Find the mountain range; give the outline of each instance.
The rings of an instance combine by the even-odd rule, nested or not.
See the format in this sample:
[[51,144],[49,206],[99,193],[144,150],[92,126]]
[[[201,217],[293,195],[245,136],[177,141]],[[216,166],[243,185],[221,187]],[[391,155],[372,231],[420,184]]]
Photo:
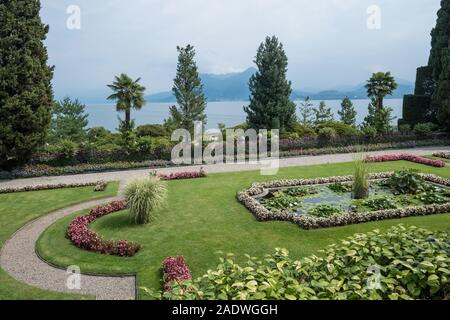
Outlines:
[[[204,88],[205,95],[210,102],[219,101],[244,101],[248,100],[250,94],[248,86],[248,82],[251,76],[256,72],[256,68],[249,68],[241,72],[218,75],[214,74],[200,74]],[[355,86],[343,86],[328,90],[317,90],[313,89],[303,90],[293,90],[291,98],[294,100],[301,100],[308,96],[313,100],[333,100],[342,99],[347,96],[352,99],[367,99],[367,94],[364,82]],[[413,93],[414,89],[414,83],[410,81],[401,79],[396,79],[398,84],[398,88],[390,98],[403,98],[404,95]],[[172,92],[160,92],[146,97],[149,102],[171,103],[175,102],[175,98]]]

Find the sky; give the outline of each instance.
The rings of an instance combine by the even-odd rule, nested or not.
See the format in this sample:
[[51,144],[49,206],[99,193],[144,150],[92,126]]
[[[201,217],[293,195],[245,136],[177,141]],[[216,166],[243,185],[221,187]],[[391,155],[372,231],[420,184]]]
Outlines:
[[[434,27],[440,0],[186,0],[41,0],[42,8],[41,15],[44,23],[51,25],[46,43],[49,54],[49,63],[55,65],[54,87],[56,98],[67,95],[87,101],[108,93],[107,84],[112,82],[114,76],[123,72],[135,78],[141,77],[148,94],[170,90],[175,73],[177,58],[176,46],[195,45],[197,64],[201,73],[213,73],[218,74],[241,71],[252,66],[257,48],[267,35],[276,35],[283,44],[289,60],[288,76],[295,90],[322,89],[333,89],[359,84],[369,78],[372,72],[390,71],[398,78],[414,81],[416,67],[427,64],[430,47],[430,31]],[[73,6],[80,10],[78,15]]]

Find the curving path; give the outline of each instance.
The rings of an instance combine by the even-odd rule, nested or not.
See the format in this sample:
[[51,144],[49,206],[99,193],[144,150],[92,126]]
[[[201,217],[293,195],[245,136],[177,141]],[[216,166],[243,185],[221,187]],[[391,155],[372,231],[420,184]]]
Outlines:
[[[121,198],[113,197],[107,199],[95,200],[72,206],[49,214],[29,223],[19,230],[5,243],[0,252],[0,267],[16,279],[33,286],[52,291],[93,295],[98,299],[111,300],[123,300],[136,298],[136,281],[135,276],[123,276],[119,277],[90,275],[81,275],[81,290],[69,290],[66,285],[68,275],[66,271],[49,265],[38,257],[35,250],[36,242],[41,234],[51,225],[58,220],[75,212]],[[141,177],[148,174],[148,169],[126,171],[53,177],[31,178],[0,182],[0,187],[17,187],[53,183],[64,183],[97,181],[101,179],[108,181],[121,181],[119,193],[124,186],[127,180]],[[312,156],[280,159],[280,167],[286,167],[317,164],[338,163],[352,161],[354,154],[338,154],[336,155]],[[220,164],[201,166],[208,172],[226,172],[256,170],[260,169],[260,165],[236,163],[238,164]],[[373,152],[368,152],[367,155],[406,153],[421,155],[425,155],[441,151],[450,151],[450,147],[435,147],[433,148],[418,148],[406,150],[393,150]],[[158,172],[169,173],[180,171],[198,171],[200,166],[159,169]]]
[[51,225],[58,220],[75,212],[93,207],[108,202],[118,199],[120,197],[113,197],[108,199],[94,200],[76,205],[51,213],[29,223],[20,229],[5,243],[0,252],[0,267],[17,280],[42,289],[59,292],[93,295],[100,300],[127,300],[136,298],[136,281],[135,276],[122,276],[118,277],[89,275],[81,275],[81,290],[69,290],[66,284],[69,274],[64,270],[51,266],[39,258],[35,250],[36,242],[41,234]]

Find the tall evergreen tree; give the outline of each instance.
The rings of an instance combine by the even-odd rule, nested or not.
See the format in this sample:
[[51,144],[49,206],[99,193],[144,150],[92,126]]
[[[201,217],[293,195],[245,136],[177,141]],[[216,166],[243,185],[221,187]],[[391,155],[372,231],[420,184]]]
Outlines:
[[310,97],[306,97],[304,101],[300,102],[299,107],[300,115],[301,119],[300,120],[301,124],[305,126],[309,126],[313,124],[313,120],[312,119],[314,112],[313,108],[313,104],[310,99]]
[[40,0],[1,0],[0,5],[0,138],[0,167],[4,167],[24,163],[29,160],[32,155],[45,141],[51,117],[50,111],[53,103],[53,94],[51,84],[51,80],[53,76],[53,67],[47,65],[48,55],[43,43],[49,30],[48,26],[43,24],[39,16],[40,6]]
[[250,93],[251,93],[249,106],[244,107],[244,110],[247,114],[247,121],[250,126],[255,129],[286,129],[290,127],[296,119],[295,113],[296,107],[295,103],[290,100],[290,96],[292,92],[291,83],[286,77],[288,62],[283,46],[275,36],[269,37],[260,45],[254,62],[257,66],[258,70],[250,79],[249,83]]
[[431,49],[429,61],[429,66],[433,67],[433,77],[436,82],[438,82],[440,77],[443,70],[444,59],[443,59],[446,54],[446,49],[448,48],[450,40],[450,0],[441,0],[441,7],[437,14],[438,16],[435,28],[432,30],[431,35],[432,36]]
[[433,78],[435,85],[435,89],[432,98],[432,110],[437,114],[440,124],[450,132],[450,60],[450,0],[442,0],[440,9],[438,12],[438,16],[436,26],[432,31],[432,47],[430,55],[429,64],[433,69]]
[[315,117],[315,121],[313,122],[317,125],[325,122],[329,122],[334,120],[334,117],[331,108],[327,108],[325,102],[321,101],[318,108],[314,108],[313,110]]
[[177,73],[174,81],[174,85],[172,90],[176,98],[178,106],[172,106],[170,109],[171,118],[165,122],[170,123],[172,127],[183,128],[192,131],[194,126],[194,122],[201,121],[205,126],[207,117],[205,113],[206,103],[206,99],[203,91],[203,87],[195,60],[195,51],[193,46],[188,45],[185,47],[177,47],[179,55],[178,58]]
[[66,139],[76,142],[82,142],[87,134],[86,128],[88,124],[88,114],[85,113],[86,106],[78,101],[77,99],[73,100],[66,96],[62,101],[55,101],[52,111],[52,119],[49,137],[52,142],[57,142]]
[[341,122],[348,125],[355,127],[356,125],[356,117],[357,113],[355,109],[351,100],[347,97],[345,97],[341,103],[341,109],[337,112],[340,117]]
[[450,42],[449,47],[446,49],[442,59],[443,61],[441,74],[439,78],[437,89],[434,95],[434,100],[437,107],[437,113],[439,122],[446,131],[450,132]]

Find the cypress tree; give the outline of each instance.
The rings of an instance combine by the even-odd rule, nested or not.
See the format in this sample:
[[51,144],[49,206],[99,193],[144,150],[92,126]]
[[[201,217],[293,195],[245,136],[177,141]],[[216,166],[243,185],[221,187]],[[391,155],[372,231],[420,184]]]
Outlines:
[[203,87],[194,58],[195,58],[195,51],[193,46],[187,45],[185,48],[177,47],[179,53],[176,78],[174,80],[174,85],[172,90],[177,100],[178,108],[175,106],[170,107],[170,119],[165,122],[170,123],[172,127],[183,128],[191,131],[193,130],[195,121],[202,121],[204,126],[206,123],[206,113],[205,115],[206,99],[203,91]]
[[40,0],[2,0],[0,4],[0,166],[5,167],[25,163],[32,155],[45,141],[51,118],[51,109],[53,101],[53,94],[51,86],[51,80],[53,76],[53,68],[47,65],[48,56],[47,51],[43,43],[49,30],[48,26],[43,24],[39,16]]
[[429,65],[433,68],[433,79],[436,85],[432,98],[432,108],[437,115],[440,123],[447,131],[450,131],[450,0],[441,0],[441,8],[438,12],[438,16],[436,26],[432,31],[432,47],[430,55]]
[[279,129],[283,130],[289,128],[293,124],[296,119],[295,113],[296,107],[295,103],[290,100],[290,96],[292,92],[291,83],[286,77],[288,62],[283,46],[275,36],[266,38],[265,42],[260,45],[254,62],[257,66],[258,70],[250,79],[249,83],[250,93],[251,93],[249,106],[243,108],[247,115],[247,121],[250,126],[255,129]]

